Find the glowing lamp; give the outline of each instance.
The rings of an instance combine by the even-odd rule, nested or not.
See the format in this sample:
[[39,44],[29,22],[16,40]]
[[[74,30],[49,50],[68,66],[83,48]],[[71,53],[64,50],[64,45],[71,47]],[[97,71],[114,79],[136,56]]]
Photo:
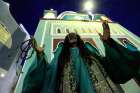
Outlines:
[[87,11],[92,11],[94,7],[94,4],[92,0],[87,0],[89,1],[85,1],[83,7],[84,10]]

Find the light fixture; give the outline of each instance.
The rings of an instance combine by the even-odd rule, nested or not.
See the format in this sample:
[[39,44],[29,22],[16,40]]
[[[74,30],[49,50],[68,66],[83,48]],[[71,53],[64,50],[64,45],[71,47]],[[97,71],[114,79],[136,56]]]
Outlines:
[[0,75],[1,78],[4,78],[5,76],[4,72],[3,74],[2,72]]
[[93,10],[95,7],[95,2],[92,1],[94,0],[86,0],[83,4],[83,10],[86,11],[93,11]]

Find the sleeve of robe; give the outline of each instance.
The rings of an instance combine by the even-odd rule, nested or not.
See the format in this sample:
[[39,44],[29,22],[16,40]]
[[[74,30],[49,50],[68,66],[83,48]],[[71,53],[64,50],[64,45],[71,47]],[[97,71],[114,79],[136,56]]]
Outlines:
[[[99,73],[103,75],[97,76],[99,75],[95,76],[99,79],[96,80],[98,80],[98,85],[99,83],[101,87],[102,86],[103,87],[99,90],[103,90],[103,91],[108,93],[110,88],[112,92],[115,93],[124,93],[124,92],[120,86],[119,84],[114,84],[114,82],[112,82],[111,78],[109,76],[106,72],[104,68],[101,63],[104,62],[105,57],[101,56],[97,48],[90,44],[91,43],[86,42],[85,45],[86,47],[92,54],[96,59],[97,61],[96,62],[96,66],[98,66],[96,69],[97,71],[97,68],[99,69],[101,73]],[[108,90],[104,90],[105,85],[103,85],[100,83],[99,82],[101,79],[102,77],[102,80],[104,76],[105,81],[104,79],[105,82],[106,80],[106,89]],[[95,63],[94,64],[95,66]],[[97,89],[98,91],[98,88]],[[103,80],[102,81],[103,82]]]
[[22,89],[22,93],[40,93],[41,88],[43,85],[43,81],[45,76],[46,70],[47,62],[46,58],[47,59],[46,55],[44,53],[40,55],[35,54],[35,60],[34,58],[33,63],[29,69],[25,77]]
[[49,64],[47,64],[47,58],[44,52],[42,55],[36,55],[36,58],[34,59],[34,63],[30,68],[25,78],[23,86],[22,93],[40,93],[42,91],[44,93],[56,93],[51,91],[55,91],[55,84],[57,65],[57,60],[60,53],[62,49],[63,44],[62,43],[58,43],[60,44],[58,45],[56,51],[54,53],[54,57],[51,63]]
[[106,41],[103,41],[103,43],[105,48],[105,52],[106,56],[102,62],[102,64],[112,80],[116,83],[124,83],[126,82],[138,74],[138,72],[140,65],[140,53],[136,48],[135,51],[130,50],[132,49],[126,48],[116,42],[112,39],[111,38]]
[[103,59],[103,58],[96,47],[95,47],[88,42],[85,42],[85,45],[88,50],[93,54],[91,55],[95,55],[93,56],[100,61]]
[[56,93],[56,83],[57,79],[56,81],[57,77],[56,79],[57,71],[58,58],[61,52],[63,45],[63,43],[59,43],[57,46],[56,51],[54,53],[54,57],[51,62],[47,67],[47,71],[45,80],[44,81],[44,85],[42,89],[42,93]]

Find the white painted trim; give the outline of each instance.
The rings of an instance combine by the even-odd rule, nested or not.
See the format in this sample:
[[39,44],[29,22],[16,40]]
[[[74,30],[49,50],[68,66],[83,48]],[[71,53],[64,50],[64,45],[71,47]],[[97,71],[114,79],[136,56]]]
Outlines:
[[51,37],[51,47],[50,51],[51,55],[51,61],[54,57],[53,50],[53,37]]
[[76,14],[76,12],[72,11],[67,11],[63,12],[59,15],[58,15],[57,19],[62,19],[65,15],[66,14],[71,14],[69,13],[74,14]]
[[44,30],[43,30],[41,42],[40,47],[43,47],[45,39],[46,34],[46,30],[47,22],[45,22]]

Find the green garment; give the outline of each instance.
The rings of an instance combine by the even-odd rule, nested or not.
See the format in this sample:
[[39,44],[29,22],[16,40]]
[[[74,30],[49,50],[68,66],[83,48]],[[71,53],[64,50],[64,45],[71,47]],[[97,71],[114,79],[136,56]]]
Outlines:
[[34,62],[29,69],[24,80],[23,88],[22,89],[22,93],[39,93],[40,90],[43,85],[43,81],[45,78],[46,69],[47,63],[44,61],[46,61],[44,57],[46,56],[42,55],[42,57],[37,56],[34,60]]
[[[72,77],[75,77],[76,81],[76,83],[77,85],[73,87],[80,86],[80,90],[79,88],[80,93],[96,93],[94,87],[93,87],[91,82],[90,81],[89,77],[88,72],[85,65],[84,64],[83,60],[79,57],[79,53],[78,48],[74,48],[70,50],[71,52],[71,60],[73,68],[75,74],[76,75]],[[57,93],[56,90],[57,90],[56,87],[56,83],[57,79],[56,81],[57,68],[58,60],[57,62],[60,52],[61,52],[61,48],[60,50],[57,50],[55,54],[54,52],[54,58],[48,68],[47,75],[46,73],[46,78],[44,82],[45,82],[42,90],[41,93]],[[77,93],[79,93],[74,91],[76,90],[69,89],[69,93]],[[63,88],[62,92],[63,91],[63,93],[67,93],[66,91],[68,90],[68,89],[66,90],[63,90],[65,89],[67,88]],[[67,71],[68,67],[67,67],[65,71],[63,72]],[[68,81],[70,81],[69,78]],[[61,46],[60,44],[59,46]],[[69,64],[68,66],[70,66]],[[63,86],[65,87],[67,86]],[[65,78],[65,75],[64,76]]]
[[[49,63],[48,65],[47,60],[47,56],[46,58],[45,54],[38,56],[36,54],[36,57],[33,62],[33,63],[30,67],[24,79],[22,89],[22,93],[44,93],[40,91],[43,91],[43,85],[44,86],[44,87],[48,87],[48,89],[52,89],[50,88],[54,89],[55,87],[55,80],[54,80],[56,76],[56,70],[57,60],[60,53],[62,49],[63,44],[60,43],[58,46],[57,50],[55,51],[54,56],[55,56],[50,65]],[[45,83],[47,82],[48,85],[46,85]],[[44,92],[47,93],[52,93],[50,92]],[[47,80],[46,78],[47,75]],[[50,90],[45,90],[48,91]],[[44,85],[45,84],[45,85],[45,86]]]
[[[94,60],[92,60],[92,64],[90,65],[80,56],[79,49],[76,47],[70,49],[71,58],[70,62],[67,63],[64,68],[63,75],[63,79],[60,84],[60,88],[62,92],[63,93],[123,93],[123,92],[118,86],[114,84],[104,71],[104,70],[98,61]],[[56,84],[57,78],[56,79],[57,72],[58,58],[61,52],[63,46],[62,42],[61,44],[59,44],[57,49],[54,54],[54,57],[51,63],[50,64],[46,64],[46,60],[47,61],[44,55],[39,57],[37,61],[36,59],[35,62],[36,67],[30,71],[29,72],[26,76],[24,81],[22,93],[58,93],[57,90],[57,82]],[[90,51],[94,54],[96,59],[100,57],[98,53],[97,49],[90,44],[89,43],[85,43],[85,45],[89,51]],[[42,64],[37,64],[37,63],[41,63]],[[31,68],[33,67],[35,66],[31,66]]]
[[108,40],[103,42],[105,49],[106,56],[102,62],[102,64],[105,69],[107,73],[110,77],[115,83],[124,83],[126,82],[135,76],[139,74],[138,73],[140,66],[140,52],[135,48],[134,50],[134,47],[130,46],[127,48],[126,48],[121,45],[117,43],[112,39],[111,38]]
[[[96,61],[93,61],[92,65],[90,66],[82,59],[79,53],[79,49],[76,47],[70,49],[71,57],[71,61],[67,63],[67,67],[66,65],[64,69],[63,82],[62,80],[61,84],[63,88],[62,89],[62,93],[123,93],[123,92],[119,86],[114,84],[108,76],[104,76],[106,75],[102,68],[101,65],[100,66],[102,69],[100,69],[98,64],[100,64],[100,63],[96,63]],[[56,90],[56,81],[57,65],[57,61],[58,57],[56,54],[55,57],[52,62],[48,72],[50,72],[46,75],[46,79],[44,85],[42,93],[57,93]],[[94,54],[99,53],[91,44],[87,43],[85,43],[86,47]],[[48,75],[49,77],[49,79],[47,79]],[[78,90],[76,88],[79,87]],[[72,82],[72,84],[70,83]],[[74,86],[75,88],[73,88]],[[91,73],[93,74],[90,74]],[[72,78],[72,81],[71,80]]]

